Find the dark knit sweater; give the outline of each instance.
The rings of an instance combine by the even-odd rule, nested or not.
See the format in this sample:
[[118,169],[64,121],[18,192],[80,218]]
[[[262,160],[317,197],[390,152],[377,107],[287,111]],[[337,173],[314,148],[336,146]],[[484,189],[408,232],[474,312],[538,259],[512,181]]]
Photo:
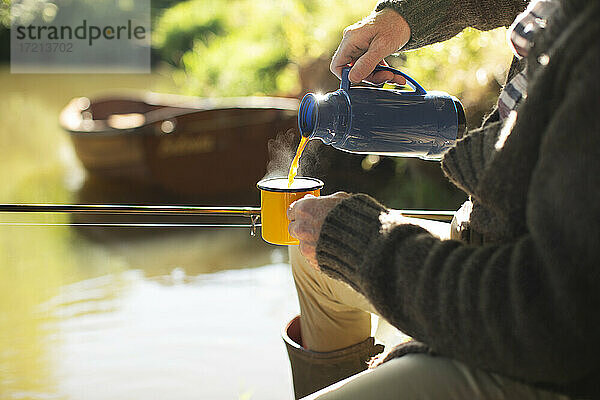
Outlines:
[[377,3],[376,12],[388,7],[395,9],[404,18],[411,28],[411,37],[409,41],[402,49],[409,50],[451,38],[467,27],[472,27],[482,30],[488,30],[503,26],[509,26],[513,21],[519,12],[524,10],[529,1],[525,0],[431,0],[424,1],[415,0],[384,0]]
[[[322,271],[346,282],[366,296],[385,319],[423,344],[397,349],[396,354],[425,349],[464,363],[545,388],[588,398],[600,398],[600,273],[597,248],[600,244],[600,78],[600,3],[596,0],[564,0],[545,28],[539,34],[528,57],[528,96],[519,109],[515,125],[502,128],[499,122],[491,122],[469,134],[447,153],[441,165],[448,177],[479,205],[471,215],[471,225],[493,241],[481,246],[452,240],[440,241],[419,226],[390,222],[386,208],[366,195],[354,195],[340,203],[325,219],[317,246],[317,258]],[[481,0],[442,0],[412,1],[388,1],[377,7],[391,6],[403,14],[411,25],[413,47],[449,37],[467,25],[485,28],[509,24],[521,8],[521,2]],[[497,145],[501,133],[509,133],[502,145]],[[437,15],[436,23],[425,18]],[[425,20],[429,31],[419,25]]]

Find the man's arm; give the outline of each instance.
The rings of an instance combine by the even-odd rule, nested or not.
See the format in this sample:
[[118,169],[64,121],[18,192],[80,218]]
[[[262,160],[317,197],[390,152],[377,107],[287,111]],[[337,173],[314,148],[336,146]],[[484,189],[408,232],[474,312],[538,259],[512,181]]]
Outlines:
[[590,51],[573,65],[563,66],[571,72],[561,103],[553,111],[540,145],[540,155],[531,179],[527,209],[527,233],[509,243],[483,246],[471,246],[455,241],[441,241],[420,227],[395,223],[388,210],[366,195],[356,195],[342,201],[327,216],[320,232],[316,253],[321,270],[348,283],[366,296],[384,318],[403,331],[428,345],[438,353],[484,369],[498,372],[530,382],[550,382],[560,385],[583,379],[597,368],[597,360],[600,355],[600,315],[597,311],[600,300],[600,275],[598,271],[598,244],[600,240],[600,204],[598,197],[600,182],[600,105],[595,94],[600,92],[600,86],[594,74],[600,67],[597,51]]
[[519,12],[526,8],[527,1],[521,0],[461,0],[384,0],[379,3],[372,14],[360,21],[346,28],[341,42],[332,59],[330,69],[339,79],[343,67],[350,63],[354,64],[349,75],[350,81],[356,83],[365,79],[375,83],[380,83],[390,80],[404,85],[404,79],[386,71],[373,72],[374,68],[386,57],[400,49],[409,50],[451,38],[467,27],[473,27],[484,30],[492,29],[504,25],[510,25]]
[[393,9],[405,19],[410,27],[411,37],[403,49],[407,50],[450,39],[467,27],[471,27],[481,30],[490,30],[502,26],[509,26],[518,14],[524,10],[527,5],[528,0],[429,0],[425,1],[419,0],[383,0],[378,3],[375,10],[379,11],[388,8]]

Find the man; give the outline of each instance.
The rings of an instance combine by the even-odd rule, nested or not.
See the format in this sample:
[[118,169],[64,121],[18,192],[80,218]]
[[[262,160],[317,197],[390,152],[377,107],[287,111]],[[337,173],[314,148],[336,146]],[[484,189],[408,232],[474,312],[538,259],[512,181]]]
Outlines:
[[354,62],[349,80],[381,82],[394,78],[385,72],[370,73],[383,58],[400,48],[411,49],[449,38],[469,25],[483,30],[513,23],[509,35],[516,57],[495,109],[480,128],[469,133],[446,154],[441,165],[448,178],[469,195],[469,201],[457,212],[451,233],[449,227],[409,220],[365,195],[340,193],[319,198],[309,197],[296,202],[288,212],[290,232],[301,241],[297,249],[290,248],[291,262],[300,300],[301,316],[289,324],[284,335],[290,356],[297,398],[359,371],[363,361],[378,351],[370,335],[369,311],[373,311],[414,339],[393,349],[383,364],[314,395],[323,399],[367,398],[372,399],[534,399],[600,398],[600,312],[600,275],[596,250],[600,237],[600,85],[596,75],[600,68],[600,3],[592,0],[518,1],[389,0],[380,2],[371,16],[347,29],[330,67],[338,76],[343,65]]

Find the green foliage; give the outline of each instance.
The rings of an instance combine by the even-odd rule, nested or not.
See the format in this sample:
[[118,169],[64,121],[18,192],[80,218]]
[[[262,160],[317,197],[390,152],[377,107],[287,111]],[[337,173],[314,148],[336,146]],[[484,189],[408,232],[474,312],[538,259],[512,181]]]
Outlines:
[[392,208],[407,209],[452,210],[457,210],[466,199],[466,195],[454,186],[444,177],[439,165],[430,161],[395,158],[396,170],[394,177],[375,195],[387,206]]
[[[163,60],[173,67],[173,78],[184,93],[203,96],[224,96],[261,94],[280,95],[300,95],[300,81],[302,68],[321,58],[329,59],[339,43],[342,29],[369,13],[373,6],[373,0],[353,1],[351,8],[345,0],[315,1],[289,0],[281,2],[273,2],[266,0],[187,0],[165,11],[155,25],[153,42]],[[503,30],[481,33],[474,30],[467,30],[450,41],[391,58],[391,63],[405,69],[429,89],[444,90],[461,97],[468,107],[475,107],[477,116],[487,107],[497,93],[510,58],[510,53],[505,43]]]
[[181,66],[181,59],[184,53],[192,49],[196,40],[208,44],[215,35],[221,35],[225,33],[225,26],[228,21],[225,7],[214,7],[219,4],[216,0],[210,3],[205,1],[203,8],[189,2],[177,5],[163,14],[154,30],[153,44],[157,47],[162,58],[166,61],[177,67]]
[[506,43],[506,29],[499,29],[487,32],[482,32],[472,29],[467,29],[454,38],[445,42],[436,44],[414,51],[404,53],[403,57],[392,59],[391,63],[408,72],[428,90],[442,90],[457,96],[466,108],[468,119],[471,127],[478,126],[484,113],[490,110],[498,95],[505,78],[512,54]]
[[4,28],[8,28],[10,25],[10,0],[1,0],[0,3],[0,29]]
[[163,59],[177,68],[173,76],[185,93],[206,96],[222,96],[264,94],[299,94],[299,68],[324,54],[329,55],[340,41],[342,28],[371,11],[372,2],[364,0],[354,2],[350,11],[346,1],[332,0],[327,2],[292,0],[277,2],[265,0],[235,0],[224,2],[217,0],[190,0],[174,7],[165,12],[156,24],[153,41]]

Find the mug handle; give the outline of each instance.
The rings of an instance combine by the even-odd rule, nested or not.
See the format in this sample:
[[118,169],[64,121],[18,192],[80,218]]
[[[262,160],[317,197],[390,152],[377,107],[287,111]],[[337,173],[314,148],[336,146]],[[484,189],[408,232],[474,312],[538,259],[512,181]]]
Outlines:
[[[426,90],[410,76],[398,70],[388,66],[381,65],[377,65],[373,71],[389,71],[397,75],[401,75],[410,83],[414,90],[415,91],[408,94],[413,94],[422,95],[426,94]],[[350,87],[350,82],[348,77],[351,66],[346,66],[342,68],[342,77],[341,81],[340,88],[346,91],[348,91]]]

